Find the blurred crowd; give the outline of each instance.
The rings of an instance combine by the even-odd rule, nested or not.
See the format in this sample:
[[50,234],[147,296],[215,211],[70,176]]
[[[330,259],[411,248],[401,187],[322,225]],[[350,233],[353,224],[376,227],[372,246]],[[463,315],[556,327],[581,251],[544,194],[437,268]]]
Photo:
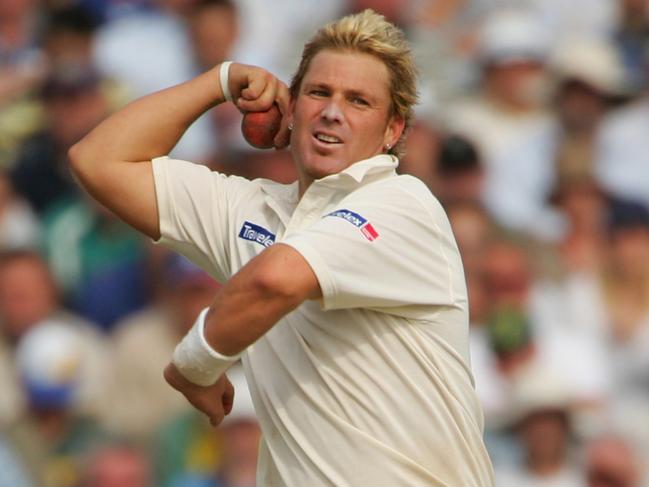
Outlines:
[[[649,458],[649,0],[161,0],[0,0],[0,487],[44,486],[49,487],[254,487],[257,448],[260,432],[240,369],[230,372],[238,392],[233,415],[216,431],[163,382],[162,371],[175,345],[220,286],[198,268],[141,237],[81,192],[68,171],[65,151],[104,117],[133,99],[179,82],[228,59],[264,66],[288,83],[305,40],[324,22],[370,6],[402,27],[411,41],[420,71],[420,102],[399,171],[420,177],[445,206],[463,257],[470,301],[472,366],[486,421],[486,439],[499,487],[647,487]],[[239,133],[240,112],[223,104],[197,120],[171,154],[230,174],[292,182],[297,176],[287,151],[257,151],[247,146]]]

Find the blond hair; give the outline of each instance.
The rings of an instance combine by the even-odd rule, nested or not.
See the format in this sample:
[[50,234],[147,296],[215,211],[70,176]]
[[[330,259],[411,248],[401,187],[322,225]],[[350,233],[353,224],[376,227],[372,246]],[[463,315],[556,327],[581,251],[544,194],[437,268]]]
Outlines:
[[416,84],[417,72],[410,48],[403,31],[372,10],[367,9],[360,13],[344,17],[321,28],[305,46],[298,69],[291,81],[290,92],[292,97],[296,98],[299,92],[300,86],[312,60],[320,51],[328,49],[333,50],[359,52],[373,55],[383,62],[388,69],[390,80],[389,88],[391,99],[390,115],[403,118],[406,128],[397,142],[388,152],[398,156],[403,155],[405,135],[413,120],[413,105],[417,103],[417,93]]

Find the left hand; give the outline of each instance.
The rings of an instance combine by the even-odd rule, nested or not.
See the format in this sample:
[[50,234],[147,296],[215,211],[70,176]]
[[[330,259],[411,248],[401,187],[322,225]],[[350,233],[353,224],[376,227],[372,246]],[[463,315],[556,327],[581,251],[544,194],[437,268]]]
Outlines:
[[209,386],[201,386],[194,384],[186,379],[178,370],[174,364],[170,363],[164,370],[164,376],[167,382],[175,389],[182,393],[191,404],[197,409],[207,415],[212,426],[218,426],[231,411],[233,406],[235,390],[233,386],[225,374],[221,375],[215,383]]

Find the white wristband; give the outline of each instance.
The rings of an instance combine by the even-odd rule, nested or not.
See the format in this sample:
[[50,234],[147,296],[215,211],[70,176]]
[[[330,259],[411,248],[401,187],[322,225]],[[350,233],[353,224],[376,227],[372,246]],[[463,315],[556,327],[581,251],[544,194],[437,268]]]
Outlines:
[[208,386],[214,384],[217,380],[242,353],[232,356],[222,355],[211,347],[205,338],[204,334],[205,318],[209,308],[205,308],[199,315],[194,325],[176,347],[173,356],[172,361],[181,374],[189,381],[200,386]]
[[226,101],[232,102],[233,100],[229,87],[229,70],[232,63],[231,61],[224,61],[220,66],[219,74],[221,89],[224,97]]

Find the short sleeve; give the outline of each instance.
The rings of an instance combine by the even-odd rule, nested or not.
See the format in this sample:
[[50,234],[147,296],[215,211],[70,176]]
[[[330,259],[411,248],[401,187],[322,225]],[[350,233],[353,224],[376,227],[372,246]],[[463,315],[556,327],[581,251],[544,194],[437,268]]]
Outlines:
[[213,275],[217,280],[224,282],[231,274],[230,263],[228,258],[227,239],[231,210],[236,203],[234,200],[250,190],[250,181],[242,178],[227,176],[215,172],[204,166],[185,161],[161,157],[153,160],[153,170],[159,217],[161,238],[156,242],[181,253]]
[[299,251],[312,268],[317,277],[323,293],[323,305],[324,309],[397,307],[415,305],[454,305],[458,300],[467,299],[460,257],[446,215],[437,201],[430,194],[430,201],[425,201],[399,188],[366,192],[362,197],[353,196],[343,200],[340,207],[326,214],[310,227],[289,234],[281,242]]

